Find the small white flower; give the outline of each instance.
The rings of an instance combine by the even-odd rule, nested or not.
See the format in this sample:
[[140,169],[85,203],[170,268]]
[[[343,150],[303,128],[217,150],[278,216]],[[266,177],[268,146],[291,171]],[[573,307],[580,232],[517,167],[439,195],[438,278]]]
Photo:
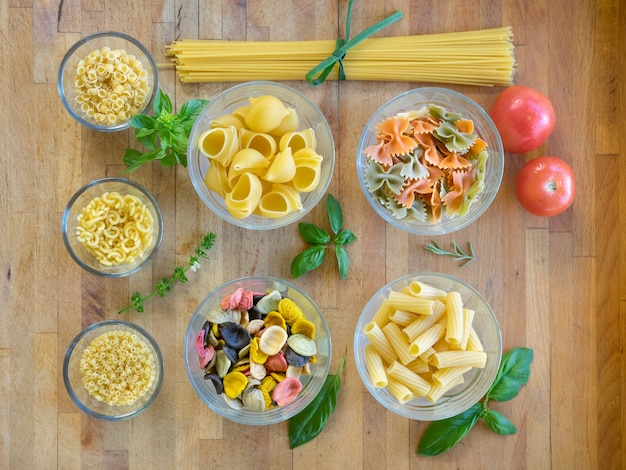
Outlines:
[[193,272],[196,272],[200,267],[200,263],[197,261],[191,265],[190,268]]

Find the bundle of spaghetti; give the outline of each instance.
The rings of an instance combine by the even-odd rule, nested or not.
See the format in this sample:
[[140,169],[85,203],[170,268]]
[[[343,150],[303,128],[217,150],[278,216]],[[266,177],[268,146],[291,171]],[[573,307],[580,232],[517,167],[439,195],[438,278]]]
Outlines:
[[[515,67],[514,48],[510,26],[472,31],[393,37],[367,38],[350,49],[342,59],[346,79],[353,80],[428,82],[484,86],[507,86],[512,84]],[[334,52],[336,45],[336,40],[286,41],[239,41],[182,39],[166,45],[166,55],[171,58],[180,80],[187,83],[230,81],[273,80],[302,80],[309,71]],[[327,78],[338,79],[338,66]]]

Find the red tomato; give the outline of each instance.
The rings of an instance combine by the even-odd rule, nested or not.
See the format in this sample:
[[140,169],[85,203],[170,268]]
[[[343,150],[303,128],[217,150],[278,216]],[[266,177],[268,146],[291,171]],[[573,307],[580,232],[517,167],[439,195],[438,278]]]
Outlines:
[[560,158],[552,156],[543,156],[528,161],[521,169],[516,178],[516,195],[521,205],[529,212],[537,216],[550,217],[564,212],[573,202],[575,195],[575,180],[572,168]]
[[511,86],[500,93],[489,112],[500,134],[505,151],[518,154],[527,152],[536,149],[545,142],[553,130],[555,123],[555,115],[553,107],[549,99],[537,90],[524,86]]

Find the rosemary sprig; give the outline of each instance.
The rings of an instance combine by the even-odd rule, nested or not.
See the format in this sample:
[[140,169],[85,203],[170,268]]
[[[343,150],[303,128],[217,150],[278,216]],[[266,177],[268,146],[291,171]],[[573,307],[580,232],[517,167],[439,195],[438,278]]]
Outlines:
[[457,243],[457,242],[453,240],[453,251],[449,251],[441,247],[436,241],[432,241],[428,244],[424,246],[424,249],[438,255],[450,256],[459,261],[465,261],[461,266],[462,268],[466,266],[477,258],[474,252],[473,246],[471,242],[468,243],[468,253],[464,252]]
[[187,271],[192,270],[194,273],[200,266],[199,262],[200,258],[208,258],[207,251],[211,249],[215,240],[215,233],[207,233],[200,243],[195,249],[195,254],[189,258],[187,267],[177,266],[174,270],[171,278],[162,278],[156,285],[155,291],[143,297],[140,292],[136,292],[131,296],[132,304],[120,310],[117,314],[121,314],[133,308],[137,312],[144,312],[144,302],[156,295],[164,298],[176,282],[186,283],[188,280],[187,275]]

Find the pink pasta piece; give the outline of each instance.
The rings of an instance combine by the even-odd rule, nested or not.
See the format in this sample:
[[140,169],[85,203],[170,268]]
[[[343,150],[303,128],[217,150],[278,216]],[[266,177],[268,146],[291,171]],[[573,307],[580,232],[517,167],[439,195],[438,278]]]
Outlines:
[[424,157],[425,161],[435,166],[439,166],[442,158],[437,150],[436,143],[433,138],[430,134],[417,134],[416,138],[418,142],[424,150]]
[[476,180],[475,171],[455,171],[451,173],[452,184],[448,192],[442,197],[442,201],[448,209],[454,212],[458,211],[468,190]]
[[302,389],[302,384],[299,379],[292,377],[287,377],[276,385],[272,393],[272,399],[278,406],[283,407],[288,405],[294,402]]
[[433,189],[433,185],[431,181],[427,178],[421,178],[411,182],[403,188],[401,193],[395,198],[397,202],[405,207],[411,207],[414,203],[416,194],[427,194],[432,193]]

